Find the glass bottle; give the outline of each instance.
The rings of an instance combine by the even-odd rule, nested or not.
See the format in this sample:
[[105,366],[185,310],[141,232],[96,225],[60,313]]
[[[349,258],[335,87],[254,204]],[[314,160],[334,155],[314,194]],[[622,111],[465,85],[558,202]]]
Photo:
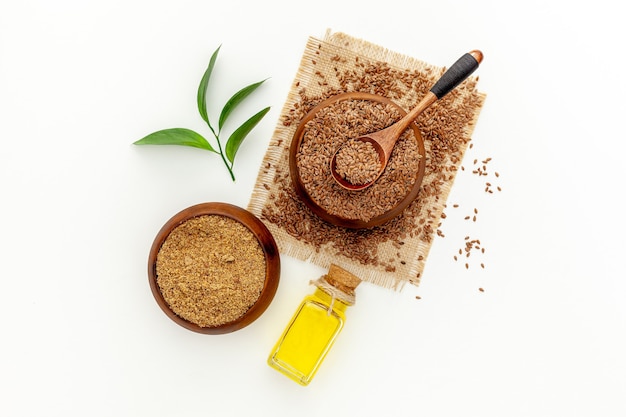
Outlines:
[[310,383],[343,327],[345,322],[345,312],[348,306],[353,305],[355,301],[355,290],[361,280],[339,266],[332,264],[327,274],[312,282],[317,287],[314,293],[305,297],[269,355],[268,364],[272,367],[300,384],[305,386]]

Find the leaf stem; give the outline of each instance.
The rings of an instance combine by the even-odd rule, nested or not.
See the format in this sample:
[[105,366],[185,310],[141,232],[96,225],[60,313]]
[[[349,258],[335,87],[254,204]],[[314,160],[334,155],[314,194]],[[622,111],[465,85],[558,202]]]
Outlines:
[[235,181],[234,173],[231,165],[229,165],[224,152],[219,136],[220,132],[215,130],[207,118],[206,122],[208,126],[216,140],[219,154],[225,165],[230,175],[233,182]]
[[219,138],[216,135],[216,138],[219,150],[219,153],[230,175],[233,182],[235,181],[235,177],[232,168],[233,167],[229,165],[222,148]]

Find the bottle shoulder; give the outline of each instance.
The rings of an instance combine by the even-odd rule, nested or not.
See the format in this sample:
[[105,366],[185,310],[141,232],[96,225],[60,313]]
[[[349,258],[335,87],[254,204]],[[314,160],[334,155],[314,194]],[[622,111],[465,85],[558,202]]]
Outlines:
[[345,320],[345,312],[348,306],[348,305],[338,299],[334,299],[329,295],[320,289],[316,289],[314,293],[306,296],[303,301],[302,305],[309,303],[320,305],[324,307],[324,309],[328,309],[332,307],[332,311],[338,313]]

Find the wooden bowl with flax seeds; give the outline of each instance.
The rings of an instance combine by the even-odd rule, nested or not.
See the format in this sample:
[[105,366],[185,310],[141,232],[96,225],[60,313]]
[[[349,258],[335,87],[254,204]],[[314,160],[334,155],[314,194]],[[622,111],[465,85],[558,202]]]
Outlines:
[[266,309],[272,301],[277,289],[280,273],[280,259],[276,242],[268,229],[256,216],[244,209],[227,203],[211,202],[192,206],[174,215],[159,231],[150,250],[148,266],[149,281],[152,293],[160,307],[169,318],[186,329],[205,334],[223,334],[239,330],[256,320]]
[[371,228],[385,223],[399,215],[418,195],[424,175],[426,163],[424,143],[420,131],[414,122],[405,130],[394,147],[387,166],[377,181],[365,190],[347,190],[337,184],[330,170],[330,160],[339,147],[353,139],[380,130],[393,124],[406,114],[402,108],[386,97],[362,92],[348,92],[329,97],[312,108],[301,120],[294,134],[289,151],[290,176],[296,193],[312,212],[322,219],[336,226],[355,229]]

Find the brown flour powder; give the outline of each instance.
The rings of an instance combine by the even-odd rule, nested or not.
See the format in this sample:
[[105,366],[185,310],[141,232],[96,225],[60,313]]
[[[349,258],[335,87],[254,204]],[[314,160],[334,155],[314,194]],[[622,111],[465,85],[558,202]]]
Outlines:
[[157,256],[156,270],[158,286],[165,300],[173,311],[181,317],[202,327],[214,327],[234,321],[243,315],[258,299],[264,286],[266,269],[264,251],[253,233],[246,227],[237,221],[225,216],[217,215],[203,215],[188,220],[173,229],[162,245]]

